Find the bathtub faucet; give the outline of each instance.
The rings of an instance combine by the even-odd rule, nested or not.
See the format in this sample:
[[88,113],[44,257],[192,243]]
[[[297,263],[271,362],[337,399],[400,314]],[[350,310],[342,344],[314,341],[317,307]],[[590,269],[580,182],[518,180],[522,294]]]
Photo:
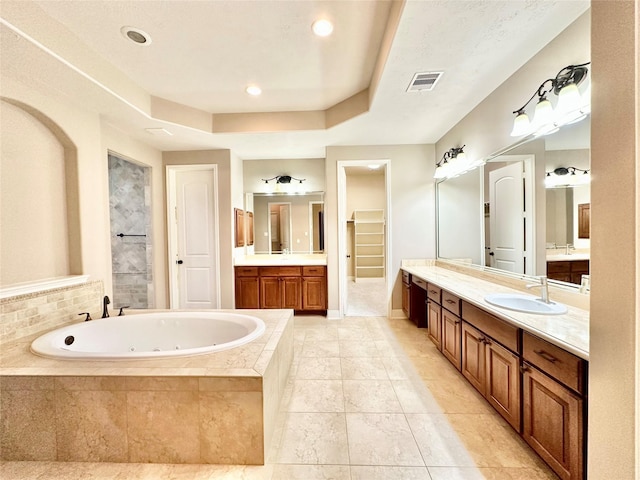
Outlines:
[[107,305],[111,303],[109,297],[105,295],[103,299],[103,309],[102,318],[110,317],[109,316],[109,314]]

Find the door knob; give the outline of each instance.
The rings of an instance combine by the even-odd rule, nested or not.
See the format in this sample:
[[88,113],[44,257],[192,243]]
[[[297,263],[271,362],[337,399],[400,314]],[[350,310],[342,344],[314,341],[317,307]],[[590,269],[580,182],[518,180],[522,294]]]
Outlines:
[[176,264],[181,265],[183,264],[183,260],[178,260],[177,259]]

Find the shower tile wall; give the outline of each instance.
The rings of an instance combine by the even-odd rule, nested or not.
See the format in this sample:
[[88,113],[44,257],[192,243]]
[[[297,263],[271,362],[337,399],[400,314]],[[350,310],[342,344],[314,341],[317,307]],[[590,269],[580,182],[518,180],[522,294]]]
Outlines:
[[[114,309],[125,305],[134,308],[153,308],[152,273],[151,262],[152,256],[150,174],[148,167],[143,167],[109,154],[109,178],[111,241],[113,277],[113,296],[112,305]],[[124,237],[116,236],[122,232]]]

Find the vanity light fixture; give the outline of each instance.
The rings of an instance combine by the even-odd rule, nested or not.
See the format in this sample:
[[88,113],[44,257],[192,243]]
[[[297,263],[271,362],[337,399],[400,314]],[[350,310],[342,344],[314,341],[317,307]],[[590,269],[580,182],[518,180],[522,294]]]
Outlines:
[[471,170],[485,163],[481,161],[471,161],[468,159],[464,150],[465,144],[461,147],[455,147],[445,152],[441,160],[436,165],[436,169],[434,175],[434,179],[441,179],[454,177]]
[[267,184],[271,181],[274,180],[276,181],[276,184],[290,184],[292,179],[293,180],[298,181],[301,185],[303,181],[306,181],[306,179],[298,179],[294,177],[287,175],[278,175],[268,179],[260,179],[263,181]]
[[559,167],[550,172],[546,172],[545,181],[545,188],[569,187],[573,187],[588,184],[590,181],[590,171],[574,167]]
[[[578,86],[583,82],[587,75],[589,62],[577,65],[570,65],[559,71],[555,78],[545,80],[527,102],[520,108],[514,111],[515,117],[511,136],[517,137],[530,134],[543,135],[555,132],[561,126],[579,121],[586,117],[590,111],[590,91],[589,87],[581,96]],[[530,121],[525,108],[537,97],[538,101],[535,107],[533,121]],[[555,109],[548,97],[551,93],[558,97]]]

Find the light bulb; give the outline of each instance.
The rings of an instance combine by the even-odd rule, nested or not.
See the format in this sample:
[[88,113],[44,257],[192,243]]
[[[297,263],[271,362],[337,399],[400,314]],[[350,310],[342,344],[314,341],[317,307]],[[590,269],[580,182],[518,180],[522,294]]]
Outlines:
[[526,135],[530,132],[531,126],[529,119],[526,113],[522,111],[515,117],[514,122],[513,129],[510,135],[514,137]]
[[542,96],[539,101],[535,108],[534,116],[532,124],[534,130],[537,130],[552,122],[554,115],[553,108],[550,101],[544,96]]
[[559,119],[570,113],[580,108],[582,104],[582,99],[577,86],[575,83],[569,83],[561,89],[558,95],[558,103],[556,109],[558,117]]

